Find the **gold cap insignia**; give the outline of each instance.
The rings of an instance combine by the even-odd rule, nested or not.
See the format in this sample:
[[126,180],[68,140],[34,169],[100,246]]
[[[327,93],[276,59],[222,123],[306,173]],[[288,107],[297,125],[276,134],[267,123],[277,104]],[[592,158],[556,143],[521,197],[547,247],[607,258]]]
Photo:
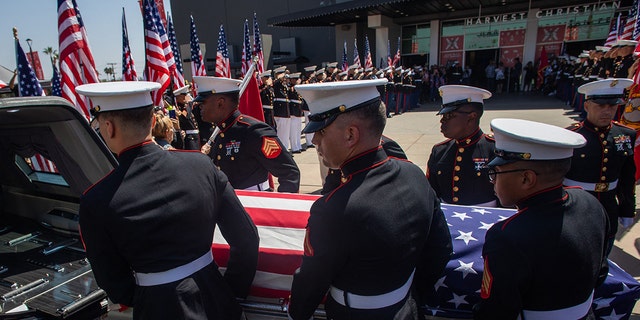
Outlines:
[[524,153],[522,156],[523,159],[528,160],[531,158],[531,154],[529,153]]
[[216,92],[215,88],[214,90],[213,88],[211,91],[212,94],[215,94]]
[[94,106],[93,110],[95,111],[93,112],[100,112],[101,108],[99,105],[95,105],[97,106]]
[[467,102],[471,102],[473,100],[471,98],[467,98]]
[[347,108],[345,105],[340,105],[339,107],[339,111],[341,112],[345,112]]

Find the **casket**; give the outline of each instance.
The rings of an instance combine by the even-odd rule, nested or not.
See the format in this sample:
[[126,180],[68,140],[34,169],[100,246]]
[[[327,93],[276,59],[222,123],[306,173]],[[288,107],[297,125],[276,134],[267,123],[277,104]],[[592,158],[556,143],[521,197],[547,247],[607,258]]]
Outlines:
[[[237,195],[257,225],[260,237],[260,249],[258,268],[251,292],[251,296],[244,302],[245,310],[249,315],[270,316],[269,319],[286,319],[286,305],[294,272],[300,266],[302,259],[305,228],[311,205],[319,196],[309,195],[276,193],[236,190]],[[454,251],[443,275],[435,285],[437,296],[422,307],[427,315],[431,315],[436,319],[465,319],[472,318],[472,306],[480,300],[480,291],[483,268],[481,252],[486,232],[494,223],[506,219],[515,213],[514,209],[487,208],[442,204],[442,208],[450,228]],[[610,271],[605,283],[595,290],[593,309],[598,318],[609,319],[613,314],[618,319],[628,319],[637,300],[640,296],[640,284],[632,277],[610,260]],[[217,235],[212,246],[216,262],[224,269],[228,256],[228,247],[223,238]],[[321,307],[316,313],[316,318],[324,318]]]
[[49,319],[91,319],[99,317],[107,313],[106,293],[97,286],[84,252],[78,233],[78,217],[79,197],[84,190],[109,172],[116,165],[116,160],[82,116],[65,100],[54,97],[0,98],[0,319],[10,318]]

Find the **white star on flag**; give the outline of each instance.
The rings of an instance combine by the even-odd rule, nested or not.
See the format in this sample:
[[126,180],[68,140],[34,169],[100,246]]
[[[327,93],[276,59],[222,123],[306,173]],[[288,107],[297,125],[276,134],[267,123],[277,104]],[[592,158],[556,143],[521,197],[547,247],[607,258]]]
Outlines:
[[468,218],[469,219],[471,219],[471,217],[467,215],[467,212],[455,212],[454,210],[454,215],[453,213],[452,218],[459,218],[463,221]]
[[626,314],[627,313],[618,314],[617,315],[615,310],[612,310],[611,314],[607,316],[604,316],[600,319],[607,320],[618,320],[623,318]]
[[457,308],[462,304],[468,304],[468,303],[465,298],[467,296],[465,295],[456,295],[455,293],[451,293],[453,294],[453,299],[449,300],[448,302],[454,303],[456,308]]
[[498,221],[502,221],[507,219],[510,217],[500,215]]
[[485,209],[487,208],[473,208],[471,211],[472,213],[475,212],[479,213],[483,215],[486,213],[491,213],[491,211],[487,210]]
[[481,221],[482,226],[477,229],[486,230],[488,230],[495,224],[491,223],[485,223]]
[[470,241],[478,241],[477,239],[472,236],[472,232],[465,233],[465,232],[459,230],[457,231],[461,234],[459,236],[454,239],[458,240],[462,240],[464,241],[467,246],[469,242]]
[[616,298],[602,298],[600,299],[596,299],[592,302],[595,304],[596,304],[595,310],[598,310],[603,308],[610,307],[610,303]]
[[463,274],[463,280],[468,274],[472,273],[473,274],[479,274],[472,268],[474,262],[466,263],[460,260],[458,260],[460,266],[453,270],[455,271],[462,272]]
[[449,287],[443,283],[445,282],[446,276],[443,276],[435,283],[434,288],[435,291],[439,291],[437,290],[442,287],[447,288]]

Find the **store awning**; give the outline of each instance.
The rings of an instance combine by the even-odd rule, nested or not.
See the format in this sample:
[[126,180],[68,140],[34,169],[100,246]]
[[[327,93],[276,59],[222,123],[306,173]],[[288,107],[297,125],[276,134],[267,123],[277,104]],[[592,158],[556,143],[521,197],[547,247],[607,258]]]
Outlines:
[[[361,22],[366,22],[369,15],[382,15],[392,18],[396,23],[403,24],[415,23],[421,21],[425,22],[434,19],[446,20],[453,19],[460,19],[472,16],[482,16],[525,11],[531,8],[546,8],[567,7],[588,4],[583,0],[566,0],[560,3],[556,0],[419,0],[354,0],[274,17],[267,19],[268,26],[295,27],[318,27]],[[632,0],[620,0],[620,8],[631,6]]]

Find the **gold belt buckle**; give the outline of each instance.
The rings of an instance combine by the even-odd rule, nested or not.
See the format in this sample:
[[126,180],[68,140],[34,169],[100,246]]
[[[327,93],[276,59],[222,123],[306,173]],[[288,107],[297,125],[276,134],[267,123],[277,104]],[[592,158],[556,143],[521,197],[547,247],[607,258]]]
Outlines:
[[603,182],[599,182],[601,183],[596,183],[594,192],[605,192],[609,190],[609,183]]

